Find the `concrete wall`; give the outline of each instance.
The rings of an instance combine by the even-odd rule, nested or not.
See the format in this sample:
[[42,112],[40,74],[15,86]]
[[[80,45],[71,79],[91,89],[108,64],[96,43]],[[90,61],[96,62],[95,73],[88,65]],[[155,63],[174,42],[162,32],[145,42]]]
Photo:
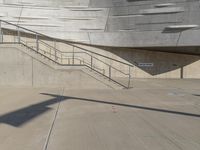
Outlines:
[[[133,78],[200,78],[200,56],[172,53],[154,51],[150,51],[130,48],[124,48],[102,47],[93,47],[89,46],[77,45],[79,46],[89,50],[120,61],[130,64],[131,64],[135,66],[131,69],[131,74]],[[125,65],[99,57],[99,59],[101,59],[122,71],[128,73],[128,67]],[[150,67],[141,66],[141,63],[152,63],[153,65],[154,66]],[[118,72],[114,72],[113,76],[121,76]],[[103,67],[103,65],[99,64],[101,66]],[[183,50],[184,52],[184,47]]]
[[[131,76],[134,78],[200,78],[200,56],[181,54],[153,51],[142,50],[130,48],[99,47],[95,47],[77,44],[76,44],[79,48],[72,48],[74,47],[63,43],[59,43],[47,42],[53,46],[55,44],[58,49],[62,51],[69,52],[75,51],[76,52],[80,52],[82,47],[83,48],[105,56],[109,57],[122,62],[133,65],[135,67],[131,67]],[[8,51],[7,55],[5,50],[1,52],[1,57],[0,61],[3,65],[1,75],[3,78],[0,79],[3,84],[4,80],[6,84],[7,83],[6,79],[17,82],[17,78],[24,81],[19,83],[21,84],[26,83],[31,81],[30,78],[34,79],[32,80],[33,84],[42,86],[50,84],[54,85],[58,85],[63,83],[63,81],[70,81],[67,85],[72,86],[77,86],[76,81],[84,84],[87,83],[87,79],[81,80],[82,76],[75,70],[67,71],[67,73],[62,71],[56,71],[52,69],[47,66],[43,65],[43,67],[40,65],[30,57],[28,57],[24,54],[25,55],[19,55],[19,52],[15,52],[12,53]],[[127,74],[129,73],[129,68],[128,66],[106,58],[90,53],[92,55],[110,65]],[[102,69],[108,77],[109,73],[109,67],[102,62],[93,60],[93,62],[96,67],[101,73]],[[116,70],[112,69],[112,77],[119,77],[125,78],[129,77],[125,75]],[[9,78],[10,76],[6,77],[9,73],[2,71],[8,69],[17,71],[16,76]],[[86,61],[90,62],[91,58],[85,55],[80,56]],[[140,64],[150,64],[154,66],[143,66]],[[5,62],[4,58],[9,58],[7,59],[11,61]],[[22,67],[18,68],[17,64],[21,64]],[[11,60],[16,61],[13,64]],[[67,59],[64,63],[68,63]],[[13,53],[17,53],[16,54],[12,56]],[[48,53],[45,54],[49,57]],[[20,62],[17,61],[19,58]],[[44,49],[46,47],[41,47]],[[47,51],[50,49],[46,49]],[[51,58],[54,59],[54,57]],[[28,63],[22,63],[26,62]],[[42,74],[42,76],[39,75]]]
[[0,49],[0,85],[3,86],[22,86],[45,87],[64,87],[67,89],[88,89],[93,88],[91,89],[97,88],[99,89],[104,88],[108,88],[107,86],[91,77],[86,74],[79,69],[57,70],[56,70],[41,62],[21,51],[16,48],[10,47],[5,47],[1,46]]
[[[58,49],[64,52],[72,52],[73,50],[76,52],[85,52],[81,48],[103,55],[114,59],[134,66],[131,69],[131,73],[132,77],[139,78],[200,78],[200,56],[182,54],[162,52],[154,51],[152,47],[151,51],[139,49],[128,48],[106,47],[99,47],[89,46],[78,44],[74,44],[80,48],[76,48],[78,47],[73,48],[73,46],[60,42],[55,43],[50,41],[44,41],[53,46],[55,45],[57,49]],[[129,73],[129,68],[128,66],[106,58],[87,52],[89,53],[100,60],[101,60],[110,65],[127,74]],[[103,69],[106,75],[109,76],[109,67],[102,62],[93,60],[94,65],[101,71]],[[116,70],[112,69],[112,77],[128,77]],[[86,55],[81,54],[80,56],[90,63],[91,58]],[[141,66],[141,63],[151,63],[154,65],[151,67]],[[177,50],[184,52],[187,51],[187,47]],[[64,63],[68,63],[68,61],[64,61]],[[43,47],[44,50],[47,47]],[[48,47],[46,50],[48,51]]]

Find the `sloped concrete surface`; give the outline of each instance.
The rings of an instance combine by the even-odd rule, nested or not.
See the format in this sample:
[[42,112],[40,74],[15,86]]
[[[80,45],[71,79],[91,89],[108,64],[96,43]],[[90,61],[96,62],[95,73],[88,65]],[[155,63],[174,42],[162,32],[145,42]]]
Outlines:
[[67,150],[99,150],[134,150],[132,149],[143,150],[151,149],[158,150],[200,150],[200,80],[152,80],[142,79],[132,81],[135,88],[128,90],[69,90],[62,88],[25,88],[0,88],[0,146],[2,150]]

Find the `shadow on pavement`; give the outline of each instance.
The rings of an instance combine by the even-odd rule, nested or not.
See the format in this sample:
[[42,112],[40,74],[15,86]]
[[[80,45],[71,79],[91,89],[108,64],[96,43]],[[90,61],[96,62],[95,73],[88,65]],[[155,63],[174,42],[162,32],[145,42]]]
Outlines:
[[64,101],[71,99],[70,100],[86,101],[88,102],[105,104],[118,106],[123,107],[131,108],[136,109],[144,110],[149,111],[153,111],[158,112],[171,114],[184,116],[195,117],[200,117],[200,114],[198,114],[183,112],[176,111],[164,109],[156,108],[142,106],[129,104],[119,103],[107,101],[97,100],[83,98],[73,97],[63,96],[52,94],[45,93],[41,93],[42,95],[46,95],[54,97],[55,98],[50,99],[40,103],[32,105],[13,111],[0,116],[0,123],[3,123],[8,124],[12,126],[19,127],[37,117],[47,112],[52,109],[48,106]]

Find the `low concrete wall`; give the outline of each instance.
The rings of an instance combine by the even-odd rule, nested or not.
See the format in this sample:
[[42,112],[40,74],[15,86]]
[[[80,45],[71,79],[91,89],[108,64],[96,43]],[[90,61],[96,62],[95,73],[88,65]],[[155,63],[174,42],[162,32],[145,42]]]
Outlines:
[[79,69],[57,70],[37,60],[18,49],[13,47],[7,47],[0,46],[0,86],[22,86],[45,87],[64,87],[68,89],[87,89],[94,88],[103,89],[108,88],[107,86],[91,77],[86,74]]

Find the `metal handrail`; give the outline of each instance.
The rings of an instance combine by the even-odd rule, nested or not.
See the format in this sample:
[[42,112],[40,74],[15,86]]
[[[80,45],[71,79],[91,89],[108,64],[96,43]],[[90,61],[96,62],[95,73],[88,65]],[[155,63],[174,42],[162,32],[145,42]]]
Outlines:
[[[133,67],[133,65],[120,61],[106,56],[92,51],[86,49],[78,46],[76,45],[74,45],[70,43],[63,43],[69,45],[70,45],[70,46],[78,48],[88,52],[91,52],[92,53],[103,57],[109,59],[123,64],[126,65]],[[4,22],[10,25],[14,26],[18,28],[20,28],[27,31],[31,32],[39,36],[48,38],[49,39],[55,40],[56,39],[49,36],[42,34],[26,28],[20,26],[6,21],[0,19],[1,22]],[[48,44],[40,40],[42,42],[50,46],[52,46]],[[60,50],[56,49],[57,50],[61,52]]]
[[[119,72],[123,74],[128,76],[130,74],[126,73],[125,73],[118,69],[112,66],[107,63],[92,55],[86,52],[64,52],[59,50],[55,48],[55,50],[59,51],[61,53],[82,53],[83,55],[83,53],[88,55],[88,56],[92,57],[97,60],[106,65],[112,67],[110,68],[114,69]],[[121,63],[126,65],[131,66],[131,65],[121,62],[106,56],[93,52],[91,53],[95,54],[99,54],[98,55],[103,57],[106,58],[113,60],[114,60]],[[48,47],[52,48],[53,50],[53,46],[50,45],[42,41],[42,43],[48,45]],[[83,50],[88,51],[88,50],[83,49]],[[78,47],[76,46],[75,46],[73,47]]]
[[[14,39],[14,43],[21,44],[30,49],[36,52],[54,62],[60,65],[69,65],[69,62],[68,64],[64,64],[63,62],[67,56],[64,54],[71,54],[72,61],[72,65],[76,65],[74,61],[75,60],[77,59],[76,54],[85,54],[89,56],[90,61],[86,61],[83,57],[80,61],[81,64],[81,60],[82,61],[84,65],[97,72],[108,78],[109,78],[109,80],[113,81],[126,88],[130,88],[130,77],[131,79],[130,68],[134,66],[123,62],[97,53],[78,46],[71,43],[67,43],[63,42],[63,43],[69,45],[67,46],[72,46],[73,50],[72,52],[65,52],[58,49],[54,46],[52,46],[40,39],[44,39],[47,40],[51,39],[55,42],[57,41],[51,37],[42,34],[31,30],[8,22],[3,20],[0,20],[0,43],[3,42],[3,30],[5,29],[14,32],[14,36],[16,35],[17,37],[17,43]],[[112,69],[121,73],[124,75],[129,77],[128,84],[128,86],[122,84],[112,79]],[[128,66],[129,70],[128,74],[119,69],[107,63],[99,58],[95,56],[99,56],[118,63]],[[109,68],[108,75],[105,75],[105,69],[100,68],[95,65],[93,60],[100,62]],[[35,37],[36,42],[32,42],[24,41],[22,39],[24,34],[27,34],[33,38]],[[15,30],[7,28],[3,28],[1,22],[3,22],[18,28]],[[50,52],[41,48],[40,45],[41,44],[44,46],[49,48]],[[33,46],[28,46],[28,43],[36,44]],[[75,48],[78,48],[79,52],[75,52]],[[96,70],[102,70],[103,74],[100,72]],[[47,54],[51,56],[47,56],[44,54]],[[51,50],[53,50],[53,53],[51,53]],[[23,31],[19,30],[21,29],[25,31]],[[84,52],[80,52],[80,50],[82,51]],[[51,58],[54,57],[54,59]]]
[[[109,59],[113,61],[115,61],[122,64],[132,67],[133,67],[133,65],[120,61],[109,57],[95,52],[88,50],[84,48],[80,47],[76,45],[74,45],[70,43],[63,43],[69,45],[73,47],[78,48],[84,51],[89,52],[96,55],[100,56],[104,58]],[[54,48],[54,47],[42,41],[44,43],[50,47]],[[59,50],[55,48],[57,50],[63,53],[67,53],[68,52],[64,52]]]
[[86,52],[66,52],[61,51],[46,43],[42,41],[42,43],[46,44],[47,46],[53,48],[61,53],[83,53],[89,55],[91,57],[92,57],[97,60],[103,63],[108,66],[109,66],[113,69],[123,74],[128,76],[130,74],[126,73],[125,73],[118,69],[106,63],[92,55],[88,53],[86,53],[89,52],[91,52],[92,53],[108,59],[116,61],[125,65],[129,65],[127,66],[132,67],[132,65],[122,62],[106,56],[93,52],[90,51],[80,47],[74,45],[70,45],[77,48],[80,48],[81,50],[88,51]]
[[[69,45],[73,47],[75,47],[88,52],[95,54],[108,59],[121,63],[125,65],[127,65],[133,67],[133,65],[117,60],[103,55],[92,51],[86,49],[78,46],[76,45],[74,45],[70,43],[63,43]],[[14,26],[18,28],[20,28],[27,31],[31,32],[39,36],[48,38],[54,40],[53,38],[48,36],[34,31],[20,26],[6,21],[0,19],[0,22],[4,22],[10,25]],[[39,41],[41,42],[51,47],[52,47],[58,51],[61,52],[63,52],[46,43],[40,40]]]
[[57,62],[43,54],[30,47],[25,44],[21,42],[20,44],[33,51],[40,54],[41,55],[46,58],[55,63],[59,65],[63,65],[61,64],[58,62]]

